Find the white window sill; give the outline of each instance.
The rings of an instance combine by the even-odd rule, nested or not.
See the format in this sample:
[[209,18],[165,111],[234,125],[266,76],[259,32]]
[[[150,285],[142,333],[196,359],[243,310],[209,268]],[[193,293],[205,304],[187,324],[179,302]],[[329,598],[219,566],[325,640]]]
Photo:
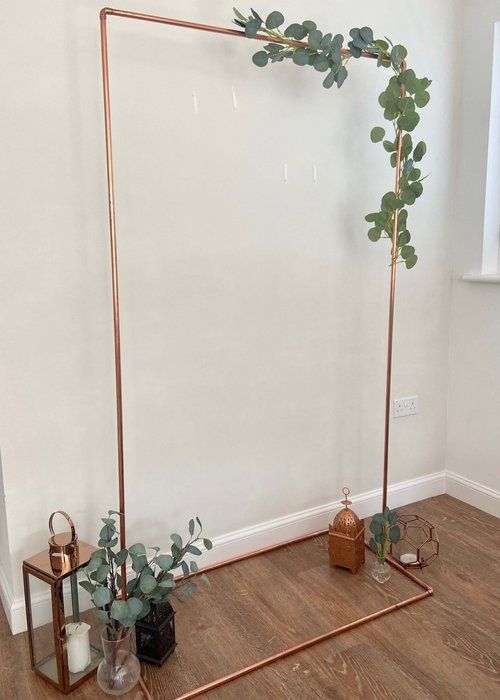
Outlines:
[[500,284],[500,273],[493,274],[471,273],[466,274],[462,275],[462,280],[469,282],[490,283]]

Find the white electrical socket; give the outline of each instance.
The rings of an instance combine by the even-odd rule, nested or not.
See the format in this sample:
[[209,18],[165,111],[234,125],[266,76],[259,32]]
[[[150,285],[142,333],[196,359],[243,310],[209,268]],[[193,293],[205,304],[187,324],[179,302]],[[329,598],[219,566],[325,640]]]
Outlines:
[[393,400],[393,417],[396,418],[417,414],[418,412],[418,396],[413,396],[409,397],[403,398]]

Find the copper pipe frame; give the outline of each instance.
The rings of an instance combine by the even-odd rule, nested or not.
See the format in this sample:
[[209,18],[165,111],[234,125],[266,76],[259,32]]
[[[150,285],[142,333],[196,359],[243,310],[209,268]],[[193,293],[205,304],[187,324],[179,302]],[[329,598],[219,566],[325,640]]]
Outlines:
[[[113,16],[192,29],[247,39],[243,31],[111,8],[103,8],[100,13],[101,48],[105,129],[107,180],[111,258],[114,332],[115,378],[120,523],[120,546],[125,547],[126,533],[123,438],[123,408],[122,389],[118,270],[112,142],[109,82],[109,67],[107,41],[107,16]],[[175,700],[187,700],[312,646],[432,595],[433,589],[388,556],[388,563],[425,590],[424,592],[304,642],[180,696]],[[386,379],[384,449],[382,503],[383,509],[387,503],[390,409],[396,277],[398,224],[398,209],[394,213],[392,241]],[[205,572],[329,532],[325,530],[275,545],[212,565],[201,570]],[[401,171],[402,131],[398,135],[396,172],[394,193],[398,196]],[[125,596],[126,570],[125,564],[122,568],[123,591]],[[269,37],[258,33],[253,39],[269,42]],[[141,677],[140,684],[148,698],[152,698]],[[376,59],[376,55],[363,51],[362,57]],[[307,46],[303,41],[288,42],[295,46]],[[350,55],[350,50],[342,49],[343,55]],[[404,84],[401,95],[405,95]]]
[[[198,687],[175,698],[174,700],[189,700],[240,678],[290,656],[305,650],[313,646],[356,628],[362,625],[413,604],[433,595],[433,588],[407,570],[394,559],[388,555],[387,560],[390,565],[420,587],[424,591],[387,607],[300,643],[250,665]],[[204,573],[254,557],[262,554],[316,537],[327,535],[329,530],[322,530],[317,532],[280,543],[217,563],[201,569],[199,573]],[[369,545],[365,543],[366,548],[370,549]]]

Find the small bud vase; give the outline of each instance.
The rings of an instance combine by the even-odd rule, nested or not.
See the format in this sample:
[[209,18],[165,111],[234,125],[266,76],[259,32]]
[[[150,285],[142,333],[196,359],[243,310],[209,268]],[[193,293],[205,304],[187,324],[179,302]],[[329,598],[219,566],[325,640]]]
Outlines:
[[371,571],[373,577],[376,581],[380,583],[384,583],[388,581],[391,575],[391,568],[385,560],[381,560],[377,559]]
[[104,658],[97,669],[97,681],[100,688],[109,695],[118,696],[128,693],[138,682],[140,675],[140,662],[131,650],[132,628],[123,629],[123,636],[116,640],[110,639],[107,628],[102,630],[102,639]]

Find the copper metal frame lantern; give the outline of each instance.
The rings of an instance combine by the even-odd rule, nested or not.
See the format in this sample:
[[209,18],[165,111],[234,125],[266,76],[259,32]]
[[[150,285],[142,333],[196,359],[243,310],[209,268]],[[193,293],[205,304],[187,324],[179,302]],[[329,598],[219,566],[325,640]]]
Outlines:
[[[91,610],[92,624],[90,628],[90,650],[87,646],[88,662],[84,659],[81,670],[70,670],[71,665],[68,660],[68,640],[66,629],[68,623],[81,623],[79,595],[77,576],[79,570],[88,564],[95,547],[78,539],[71,519],[64,511],[56,511],[67,519],[71,532],[55,534],[52,528],[53,513],[49,521],[51,536],[49,540],[49,548],[23,561],[23,576],[31,666],[38,675],[65,694],[69,694],[94,674],[103,656],[100,643],[101,626]],[[40,583],[50,586],[51,614],[52,618],[50,621],[39,611],[45,607],[36,604],[47,595]]]
[[333,523],[329,528],[329,552],[330,566],[340,566],[344,568],[350,569],[352,573],[356,573],[360,565],[365,562],[364,525],[364,520],[360,520],[356,514],[347,507],[352,503],[348,500],[349,490],[345,486],[342,490],[345,497],[342,503],[345,507],[337,513]]
[[420,516],[415,514],[399,514],[397,522],[400,528],[401,534],[400,540],[395,544],[391,544],[390,553],[402,566],[409,568],[424,568],[434,561],[439,554],[439,539],[435,528],[431,523]]

